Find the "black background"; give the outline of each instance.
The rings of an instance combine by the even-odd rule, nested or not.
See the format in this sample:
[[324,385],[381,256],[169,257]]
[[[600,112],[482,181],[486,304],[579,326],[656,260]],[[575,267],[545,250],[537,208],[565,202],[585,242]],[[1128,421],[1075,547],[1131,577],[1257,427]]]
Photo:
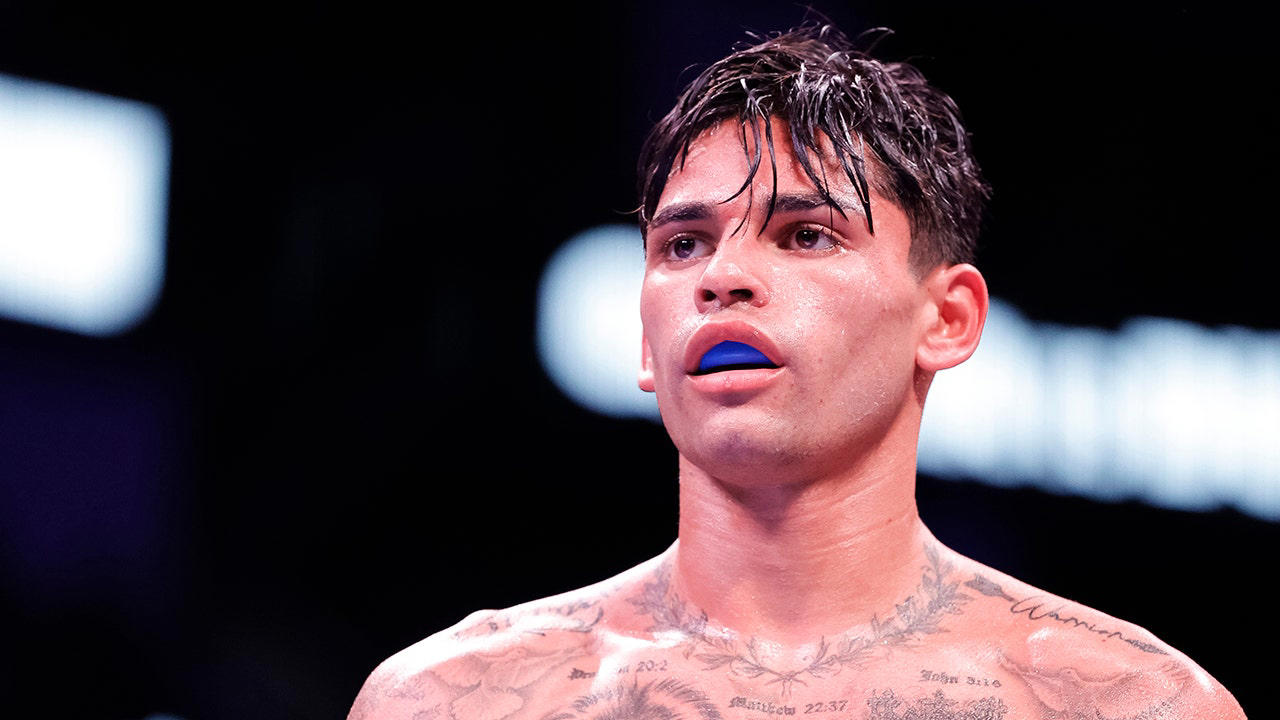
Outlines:
[[[805,10],[792,3],[678,2],[502,7],[476,2],[427,14],[389,5],[90,4],[0,0],[0,71],[142,100],[165,111],[173,139],[166,287],[153,315],[117,339],[92,339],[0,321],[0,683],[7,705],[53,717],[139,718],[162,711],[188,718],[342,717],[368,671],[382,658],[481,607],[502,607],[592,583],[663,551],[675,537],[675,454],[660,426],[603,419],[575,407],[550,385],[533,352],[536,288],[541,266],[562,240],[595,224],[630,220],[634,160],[647,127],[673,102],[685,67],[717,59],[748,29],[770,31],[799,23]],[[994,293],[1038,320],[1111,327],[1136,314],[1279,329],[1274,310],[1275,42],[1268,23],[1234,3],[1130,5],[1092,1],[1065,4],[817,3],[816,7],[851,34],[883,24],[896,30],[877,54],[914,61],[961,105],[995,194],[979,260]],[[1267,713],[1269,668],[1251,657],[1276,641],[1265,583],[1277,549],[1277,526],[1229,510],[1195,514],[921,477],[921,515],[945,544],[1034,584],[1143,625],[1201,663],[1257,717]]]

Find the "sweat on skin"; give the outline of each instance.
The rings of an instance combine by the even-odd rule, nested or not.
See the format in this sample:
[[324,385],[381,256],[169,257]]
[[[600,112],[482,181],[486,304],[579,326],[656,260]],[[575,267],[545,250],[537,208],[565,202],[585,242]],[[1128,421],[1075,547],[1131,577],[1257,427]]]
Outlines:
[[[978,343],[988,303],[980,272],[968,264],[911,267],[911,225],[900,207],[872,192],[873,235],[845,177],[824,157],[824,170],[843,215],[820,201],[790,150],[785,126],[774,120],[778,206],[766,226],[767,200],[775,190],[771,173],[759,172],[746,192],[735,195],[748,171],[740,134],[732,123],[713,127],[697,137],[683,166],[672,170],[646,237],[640,388],[656,393],[662,417],[680,455],[680,538],[664,553],[599,584],[500,611],[481,611],[393,656],[373,671],[349,713],[351,718],[452,718],[470,720],[574,720],[652,717],[742,718],[742,712],[825,713],[875,720],[992,720],[1080,718],[1239,720],[1244,714],[1226,690],[1189,659],[1141,628],[1044,592],[951,551],[933,538],[918,516],[914,498],[916,445],[925,396],[934,373],[967,360]],[[706,353],[724,341],[748,344],[770,360],[757,366],[700,371]],[[1053,612],[1024,612],[1029,602]]]
[[[967,265],[934,268],[921,278],[908,262],[912,231],[905,213],[873,190],[871,203],[876,233],[871,235],[851,183],[831,157],[823,158],[831,196],[846,210],[843,216],[825,204],[780,203],[764,225],[774,181],[770,172],[757,172],[749,190],[724,203],[740,189],[749,169],[737,123],[726,122],[703,133],[669,177],[646,237],[646,270],[641,299],[644,343],[640,388],[657,393],[661,415],[680,453],[680,536],[675,559],[675,588],[720,623],[785,640],[844,629],[848,618],[870,614],[917,583],[927,531],[917,516],[914,497],[916,444],[925,391],[934,372],[965,360],[976,346],[987,305],[986,288],[978,271]],[[730,338],[751,344],[767,338],[777,370],[756,369],[702,376],[690,375],[685,352],[694,336],[728,326]],[[813,197],[817,191],[791,152],[786,124],[773,118],[778,197]],[[703,208],[662,223],[666,207]]]

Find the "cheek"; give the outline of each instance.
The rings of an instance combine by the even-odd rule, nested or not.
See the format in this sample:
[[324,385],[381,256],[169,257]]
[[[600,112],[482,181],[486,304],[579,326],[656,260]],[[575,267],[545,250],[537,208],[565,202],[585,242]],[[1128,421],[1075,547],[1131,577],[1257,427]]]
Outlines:
[[664,300],[662,292],[662,282],[646,277],[641,287],[640,300],[640,310],[641,318],[647,337],[654,328],[654,321],[662,316],[663,312],[662,307]]
[[676,324],[675,285],[664,278],[646,278],[641,291],[640,309],[641,319],[645,337],[648,341],[653,352],[655,365],[662,367],[671,356],[671,349],[677,340]]
[[810,333],[828,333],[838,336],[864,333],[876,327],[889,305],[883,291],[866,273],[842,269],[832,269],[812,277],[790,289],[796,308],[796,320],[811,326]]
[[891,372],[903,365],[913,363],[914,351],[910,338],[913,317],[910,298],[870,273],[840,269],[824,273],[791,290],[796,298],[795,331],[815,348],[825,348],[822,357],[816,358],[824,370],[831,372],[855,371],[869,375],[866,380]]

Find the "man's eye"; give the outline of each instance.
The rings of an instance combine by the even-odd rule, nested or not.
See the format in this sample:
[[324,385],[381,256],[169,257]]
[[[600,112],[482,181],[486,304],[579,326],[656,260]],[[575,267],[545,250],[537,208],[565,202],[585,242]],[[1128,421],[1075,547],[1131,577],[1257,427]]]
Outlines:
[[825,250],[835,247],[837,243],[828,232],[815,228],[800,228],[791,233],[787,240],[788,249],[813,250]]
[[670,241],[667,246],[667,255],[668,259],[683,260],[693,259],[709,254],[707,244],[703,241],[697,238],[689,236],[681,236]]

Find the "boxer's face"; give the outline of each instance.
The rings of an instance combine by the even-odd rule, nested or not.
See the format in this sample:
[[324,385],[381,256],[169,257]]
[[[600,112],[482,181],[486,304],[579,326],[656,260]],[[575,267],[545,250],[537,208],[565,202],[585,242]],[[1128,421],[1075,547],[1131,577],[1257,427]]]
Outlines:
[[[768,468],[778,480],[811,478],[834,469],[881,438],[911,400],[927,294],[907,262],[911,239],[908,219],[901,209],[874,192],[871,200],[875,234],[871,235],[851,183],[831,157],[824,158],[825,172],[846,219],[824,204],[793,154],[785,123],[773,120],[778,202],[773,217],[761,233],[773,186],[767,148],[750,190],[725,203],[741,186],[749,170],[736,123],[718,125],[694,142],[683,168],[671,173],[648,230],[641,309],[644,332],[640,387],[656,392],[664,422],[682,456],[713,475],[727,477]],[[767,356],[768,364],[699,372],[705,350],[724,340],[748,344]]]

